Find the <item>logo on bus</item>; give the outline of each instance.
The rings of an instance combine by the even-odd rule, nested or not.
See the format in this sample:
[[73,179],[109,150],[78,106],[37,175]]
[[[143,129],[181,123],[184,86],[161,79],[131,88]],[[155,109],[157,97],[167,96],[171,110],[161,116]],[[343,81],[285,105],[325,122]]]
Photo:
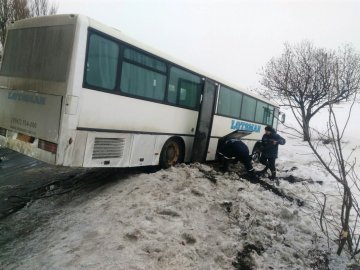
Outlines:
[[242,121],[231,120],[231,129],[234,130],[243,130],[253,132],[260,133],[261,127],[260,125],[253,124]]
[[13,92],[15,93],[9,92],[8,95],[8,99],[15,100],[32,103],[41,105],[45,105],[46,98],[45,97],[32,95],[31,94],[19,93]]

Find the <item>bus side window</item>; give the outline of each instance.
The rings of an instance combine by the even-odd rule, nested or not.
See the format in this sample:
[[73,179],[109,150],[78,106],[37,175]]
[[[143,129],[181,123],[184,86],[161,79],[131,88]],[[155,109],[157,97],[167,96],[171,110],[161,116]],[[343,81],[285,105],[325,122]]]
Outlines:
[[257,103],[256,109],[255,122],[260,123],[266,125],[272,125],[273,120],[274,108],[274,107],[263,102],[258,100]]
[[124,59],[122,66],[120,88],[123,93],[148,99],[163,101],[165,96],[166,76],[166,64],[150,56],[129,48],[125,48],[124,53]]
[[168,102],[176,104],[176,100],[177,96],[176,86],[175,85],[170,83],[168,87],[168,98],[167,96]]
[[217,113],[220,115],[229,116],[227,117],[240,118],[241,103],[243,95],[237,91],[231,89],[223,86],[221,86],[218,102]]
[[118,44],[110,40],[93,33],[89,37],[89,46],[88,50],[86,66],[85,75],[85,84],[107,90],[114,90],[116,83],[117,66],[119,54],[119,48]]
[[254,121],[255,115],[256,104],[256,100],[253,98],[249,96],[244,95],[242,104],[241,113],[241,119],[249,121]]
[[178,68],[172,67],[170,71],[170,77],[169,81],[168,90],[167,101],[170,103],[179,105],[184,107],[193,108],[197,108],[199,104],[199,100],[202,83],[202,81],[200,77],[188,72]]
[[255,122],[262,123],[260,124],[265,124],[267,123],[268,111],[268,105],[263,102],[258,100],[257,103],[256,109]]
[[180,79],[178,84],[180,89],[179,98],[179,105],[188,107],[195,108],[197,104],[198,95],[199,91],[198,86],[199,88],[199,84],[194,83],[194,82],[182,79]]
[[265,122],[264,124],[269,125],[273,125],[274,111],[274,107],[270,105],[269,106],[266,111],[266,115]]

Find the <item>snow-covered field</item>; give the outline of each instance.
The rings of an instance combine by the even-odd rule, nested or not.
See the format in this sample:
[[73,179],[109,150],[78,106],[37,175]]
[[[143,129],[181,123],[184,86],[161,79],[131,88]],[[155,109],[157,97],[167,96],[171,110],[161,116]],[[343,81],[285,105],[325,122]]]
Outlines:
[[[334,195],[329,203],[335,204],[337,197],[337,184],[320,166],[304,142],[289,135],[282,134],[287,140],[287,144],[280,147],[280,157],[277,161],[280,179],[279,186],[266,178],[262,179],[295,199],[303,201],[303,206],[278,196],[258,184],[253,184],[236,174],[242,166],[234,166],[229,173],[218,172],[209,164],[182,164],[176,167],[151,173],[132,174],[123,176],[119,174],[115,180],[93,188],[35,201],[20,211],[0,222],[0,269],[188,269],[326,269],[328,259],[330,269],[345,269],[348,262],[345,256],[335,256],[336,246],[322,235],[316,219],[319,215],[312,192],[321,191]],[[306,181],[292,183],[281,179],[290,175]],[[354,146],[359,141],[349,139]],[[257,164],[257,169],[263,168]]]

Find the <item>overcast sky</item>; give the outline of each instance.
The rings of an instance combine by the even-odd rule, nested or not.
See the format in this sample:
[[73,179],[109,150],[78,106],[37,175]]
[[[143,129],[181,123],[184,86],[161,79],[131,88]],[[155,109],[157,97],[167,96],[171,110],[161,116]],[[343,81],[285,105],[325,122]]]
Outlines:
[[246,1],[238,0],[60,0],[58,13],[78,13],[86,15],[115,28],[136,39],[187,63],[227,81],[249,88],[259,87],[259,73],[262,67],[273,57],[281,54],[284,42],[297,43],[305,39],[313,41],[316,46],[335,49],[344,44],[351,44],[360,52],[360,0],[346,1],[347,0],[329,1],[312,0],[306,1],[285,0],[281,1],[267,0],[250,0]]

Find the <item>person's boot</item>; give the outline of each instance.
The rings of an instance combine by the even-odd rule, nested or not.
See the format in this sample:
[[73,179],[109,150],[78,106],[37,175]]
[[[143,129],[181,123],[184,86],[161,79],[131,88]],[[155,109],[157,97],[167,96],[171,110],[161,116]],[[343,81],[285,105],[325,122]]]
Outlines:
[[270,175],[269,179],[274,180],[276,179],[276,171],[271,171],[271,177]]

